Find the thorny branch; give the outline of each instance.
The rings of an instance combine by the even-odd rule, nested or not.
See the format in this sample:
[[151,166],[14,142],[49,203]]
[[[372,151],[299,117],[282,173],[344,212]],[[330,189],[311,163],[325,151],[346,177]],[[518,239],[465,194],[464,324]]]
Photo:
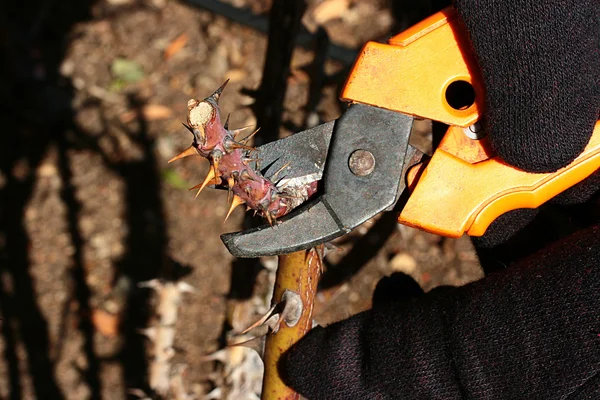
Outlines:
[[276,219],[286,214],[296,206],[305,201],[316,191],[317,181],[307,184],[304,188],[282,186],[278,187],[277,183],[265,178],[258,169],[254,169],[256,149],[247,145],[249,139],[257,131],[242,139],[240,137],[245,128],[229,130],[227,120],[224,125],[221,121],[218,101],[227,82],[226,82],[210,96],[201,101],[196,99],[189,100],[188,104],[187,129],[193,134],[193,141],[189,148],[172,158],[169,162],[193,155],[199,155],[208,159],[211,165],[205,180],[190,189],[198,189],[196,196],[208,185],[221,185],[227,188],[233,196],[229,196],[231,200],[230,206],[226,219],[237,206],[245,204],[248,210],[252,210],[265,218],[272,225],[276,224]]
[[279,257],[279,263],[273,297],[273,302],[281,305],[282,310],[279,314],[273,330],[267,338],[264,354],[265,372],[263,383],[262,399],[299,399],[300,395],[284,384],[279,375],[277,365],[281,355],[308,332],[313,327],[313,308],[318,282],[322,269],[322,256],[316,248],[304,251],[300,251]]
[[[207,176],[204,181],[190,189],[198,189],[197,196],[207,185],[221,185],[227,188],[232,195],[231,204],[227,216],[241,203],[267,219],[271,225],[276,224],[276,219],[288,212],[315,193],[317,181],[300,188],[294,187],[292,194],[287,187],[278,187],[276,183],[264,177],[259,170],[253,169],[252,157],[255,149],[247,145],[248,138],[256,133],[239,140],[240,134],[244,129],[229,130],[227,122],[222,123],[218,101],[227,82],[226,82],[210,96],[203,100],[192,99],[188,102],[187,129],[192,133],[193,141],[189,148],[172,158],[169,162],[193,155],[199,155],[208,159],[211,165]],[[301,251],[280,257],[271,310],[268,316],[259,323],[267,324],[275,322],[267,339],[264,358],[265,362],[265,377],[263,385],[263,398],[274,398],[295,399],[297,395],[291,389],[286,387],[278,376],[277,362],[282,353],[312,328],[312,308],[322,265],[322,260],[316,249]],[[299,200],[298,192],[304,192]]]
[[[197,196],[207,185],[220,185],[226,187],[232,195],[230,207],[226,219],[238,205],[246,204],[247,210],[252,210],[265,218],[272,225],[281,217],[306,200],[316,192],[317,182],[312,182],[300,187],[279,187],[277,183],[265,178],[257,168],[255,149],[248,146],[248,140],[255,132],[243,139],[239,136],[245,129],[229,130],[227,121],[222,125],[218,101],[227,82],[203,101],[193,99],[188,102],[187,128],[193,135],[193,144],[168,162],[197,154],[208,159],[211,165],[207,176],[203,182],[191,189],[198,189]],[[253,326],[265,324],[271,328],[266,341],[263,359],[265,366],[262,394],[262,399],[298,399],[299,395],[284,385],[279,376],[277,363],[281,355],[312,328],[312,312],[318,281],[322,268],[322,258],[317,250],[312,249],[279,257],[279,262],[271,310]],[[291,57],[300,24],[300,20],[306,6],[304,1],[296,0],[292,1],[276,0],[273,5],[270,18],[269,45],[260,89],[255,93],[256,101],[253,106],[259,126],[266,133],[258,143],[277,139]],[[270,179],[276,179],[277,172]]]

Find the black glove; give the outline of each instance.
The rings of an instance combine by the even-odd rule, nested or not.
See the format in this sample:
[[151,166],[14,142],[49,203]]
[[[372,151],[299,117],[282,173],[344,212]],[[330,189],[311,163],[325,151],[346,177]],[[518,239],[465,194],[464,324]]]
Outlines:
[[309,399],[600,399],[600,229],[596,227],[572,237],[567,241],[548,249],[542,254],[512,267],[509,273],[493,274],[481,281],[462,287],[425,295],[409,301],[377,305],[371,310],[325,328],[316,327],[283,357],[280,369],[285,382]]
[[531,172],[552,172],[568,164],[583,151],[588,142],[599,114],[600,96],[600,2],[596,0],[554,0],[546,1],[524,0],[510,0],[501,2],[490,0],[455,0],[457,10],[467,28],[486,88],[486,110],[484,121],[494,148],[501,157],[510,164]]
[[[600,399],[600,226],[574,235],[499,273],[463,287],[426,295],[409,301],[375,305],[374,309],[328,327],[314,329],[281,359],[280,370],[285,382],[309,399],[465,398]],[[498,154],[513,165],[529,171],[553,171],[571,162],[587,144],[600,110],[599,74],[600,70],[600,9],[598,2],[511,0],[506,2],[457,0],[456,6],[471,36],[486,88],[485,127]],[[587,199],[598,186],[597,175],[581,186],[563,197],[566,201]]]

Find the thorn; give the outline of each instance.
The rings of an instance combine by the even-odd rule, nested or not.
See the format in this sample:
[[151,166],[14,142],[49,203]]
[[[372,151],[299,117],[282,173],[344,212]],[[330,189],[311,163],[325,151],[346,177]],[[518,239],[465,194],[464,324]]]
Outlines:
[[274,224],[273,218],[270,214],[270,212],[266,210],[264,212],[263,210],[263,215],[267,220],[270,226],[273,227],[273,222]]
[[[274,186],[279,189],[283,189],[285,186],[285,185],[281,187],[279,186],[287,176],[288,175],[284,175],[283,177],[279,179],[275,182],[274,181]],[[287,184],[290,182],[288,181],[285,183]]]
[[268,333],[268,329],[265,329],[265,332],[261,334],[243,341],[233,343],[226,346],[229,348],[242,347],[256,351],[261,359],[263,359],[264,349],[266,337]]
[[285,164],[274,173],[269,179],[272,181],[276,180],[278,174],[281,172],[290,165],[290,162],[288,162]]
[[242,198],[237,195],[234,195],[228,212],[225,218],[224,223],[225,223],[232,212],[236,207],[240,205],[245,203],[245,202]]
[[242,335],[247,333],[254,328],[255,328],[262,325],[267,321],[274,315],[278,315],[279,314],[275,311],[278,305],[278,303],[276,303],[258,320],[255,322],[241,333]]
[[194,135],[193,130],[193,128],[192,128],[188,125],[184,123],[181,124],[188,130],[188,131]]
[[257,171],[261,171],[260,162],[264,160],[261,158],[244,158],[243,157],[242,162],[245,166],[249,166],[248,162],[254,162],[255,164],[255,168],[253,168]]
[[240,149],[244,149],[250,151],[256,151],[256,148],[248,146],[245,145],[231,140],[226,144],[227,148],[231,151],[231,150]]
[[281,191],[283,191],[292,181],[291,179],[286,181],[286,182],[281,186],[278,185],[287,177],[287,175],[283,177],[279,180],[279,181],[275,183],[275,187],[276,187]]
[[197,151],[196,150],[192,144],[190,147],[180,153],[169,160],[168,163],[171,163],[177,160],[193,155],[198,155]]
[[232,130],[230,132],[234,138],[235,139],[237,139],[238,134],[239,135],[248,129],[251,126],[247,126],[245,127],[244,127]]
[[224,126],[223,124],[224,129],[228,130],[230,115],[229,113],[228,115],[224,124]]
[[259,133],[260,127],[258,128],[251,134],[245,138],[241,140],[241,143],[246,144],[248,140],[254,136],[258,131]]
[[212,182],[217,180],[217,182],[213,184],[217,184],[220,183],[218,178],[216,176],[214,166],[213,168],[212,164],[207,175],[203,183],[197,185],[189,189],[189,190],[198,189],[198,191],[195,197],[196,199],[198,196],[204,188]]
[[229,79],[228,79],[209,97],[213,99],[214,99],[217,104],[222,93],[229,81]]
[[240,175],[240,179],[244,181],[249,180],[255,181],[249,173],[248,170],[244,169]]

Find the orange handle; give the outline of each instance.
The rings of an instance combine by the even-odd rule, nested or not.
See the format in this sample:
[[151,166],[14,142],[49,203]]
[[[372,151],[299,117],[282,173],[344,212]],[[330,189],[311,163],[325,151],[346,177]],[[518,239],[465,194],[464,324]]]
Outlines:
[[[457,237],[465,233],[479,237],[498,216],[518,208],[535,208],[584,179],[600,168],[600,123],[596,124],[593,136],[584,152],[569,166],[550,174],[532,174],[517,169],[505,163],[493,154],[485,140],[468,139],[463,130],[478,121],[483,105],[484,93],[476,63],[470,51],[466,34],[453,8],[447,8],[389,40],[388,44],[370,42],[365,45],[350,74],[341,95],[343,100],[368,104],[424,118],[443,122],[451,126],[428,164],[415,167],[409,172],[409,187],[413,190],[399,218],[399,222],[445,236]],[[467,87],[475,97],[466,104],[452,101],[452,92],[459,81],[461,90]]]
[[[462,128],[451,127],[426,167],[420,173],[416,185],[398,219],[401,223],[441,235],[452,237],[458,237],[465,233],[474,236],[481,236],[495,219],[506,212],[520,208],[535,208],[567,189],[580,182],[600,168],[600,121],[596,123],[593,135],[584,152],[569,165],[553,173],[540,174],[524,172],[505,163],[497,157],[488,157],[484,154],[490,154],[485,142],[466,138]],[[480,161],[460,154],[465,147],[470,149],[466,154],[480,154],[484,160]],[[409,188],[417,177],[416,170],[409,174]],[[460,142],[463,146],[457,147]]]
[[[470,51],[466,34],[452,7],[437,13],[389,40],[388,44],[369,42],[364,46],[351,71],[341,94],[341,100],[362,103],[442,122],[451,125],[466,127],[477,121],[483,105],[483,91],[477,65]],[[474,102],[464,107],[453,107],[448,101],[449,90],[457,81],[473,88]]]

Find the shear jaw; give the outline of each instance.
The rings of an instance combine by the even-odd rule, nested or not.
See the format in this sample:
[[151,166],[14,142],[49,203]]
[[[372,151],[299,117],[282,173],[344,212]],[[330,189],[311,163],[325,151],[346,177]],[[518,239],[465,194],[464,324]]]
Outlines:
[[[221,235],[221,239],[232,255],[242,258],[250,258],[284,254],[313,247],[343,235],[377,214],[394,206],[404,188],[403,170],[407,154],[413,118],[404,114],[364,104],[354,104],[332,125],[324,130],[325,134],[332,129],[331,144],[328,137],[321,145],[329,148],[313,154],[322,159],[325,153],[323,194],[298,208],[283,218],[273,227],[266,225],[243,231]],[[356,154],[367,155],[367,163],[374,162],[367,168],[356,168]],[[307,131],[290,137],[299,140]]]

